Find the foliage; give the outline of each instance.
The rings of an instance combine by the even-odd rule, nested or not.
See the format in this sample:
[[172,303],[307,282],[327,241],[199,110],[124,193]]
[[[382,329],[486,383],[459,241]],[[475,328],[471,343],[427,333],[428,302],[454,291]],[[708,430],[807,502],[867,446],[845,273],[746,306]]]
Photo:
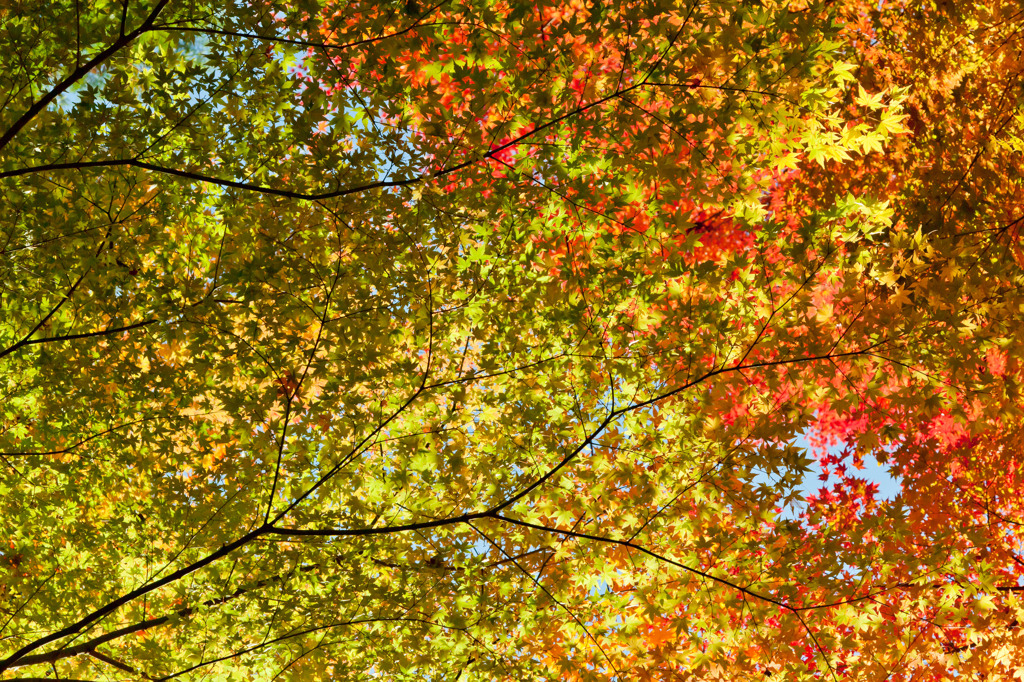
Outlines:
[[[1020,669],[1021,369],[1022,201],[1021,18],[1002,4],[710,2],[515,2],[230,4],[161,0],[148,4],[27,2],[2,9],[4,113],[0,114],[0,332],[3,673],[21,679],[764,679],[945,679],[955,673],[1009,676]],[[896,500],[883,501],[857,471],[869,457],[886,463],[904,484]],[[836,482],[803,501],[804,482],[818,471]]]

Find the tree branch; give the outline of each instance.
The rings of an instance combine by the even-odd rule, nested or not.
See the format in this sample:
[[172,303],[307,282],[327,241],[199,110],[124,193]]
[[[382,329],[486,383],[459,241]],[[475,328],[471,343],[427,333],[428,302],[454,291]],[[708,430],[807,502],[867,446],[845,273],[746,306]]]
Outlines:
[[153,23],[169,2],[169,0],[160,0],[156,6],[142,24],[136,29],[126,34],[122,34],[114,42],[91,59],[74,70],[38,100],[8,128],[0,138],[0,151],[15,137],[15,135],[30,122],[53,101],[94,69],[102,64],[119,51],[130,44],[138,37],[152,28]]

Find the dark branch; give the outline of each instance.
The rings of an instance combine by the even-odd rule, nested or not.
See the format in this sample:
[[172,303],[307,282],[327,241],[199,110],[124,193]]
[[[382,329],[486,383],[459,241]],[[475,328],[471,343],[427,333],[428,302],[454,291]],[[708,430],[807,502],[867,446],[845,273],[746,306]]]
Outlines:
[[118,39],[87,62],[79,66],[38,100],[30,106],[28,110],[17,119],[0,138],[0,149],[4,148],[24,126],[29,123],[54,100],[83,78],[90,72],[102,64],[145,32],[151,30],[153,23],[170,0],[159,0],[157,5],[143,23],[136,29],[126,34],[122,34]]
[[0,671],[4,671],[15,666],[30,653],[51,643],[80,632],[88,626],[113,613],[122,606],[138,598],[161,588],[195,572],[217,561],[266,534],[268,529],[263,526],[242,536],[233,542],[225,545],[205,557],[158,580],[152,581],[112,601],[59,630],[38,639],[22,647],[0,662]]
[[74,334],[70,334],[34,339],[30,339],[26,337],[17,343],[0,352],[0,358],[1,358],[21,348],[38,344],[98,337],[107,336],[147,326],[158,322],[158,320],[149,320],[124,326]]

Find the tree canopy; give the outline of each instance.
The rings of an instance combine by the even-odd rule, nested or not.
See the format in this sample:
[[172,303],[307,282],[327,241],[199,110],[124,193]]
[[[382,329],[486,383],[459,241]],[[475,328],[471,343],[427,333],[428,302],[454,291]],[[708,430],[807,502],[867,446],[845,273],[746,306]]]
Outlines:
[[[26,0],[1,7],[0,220],[0,670],[5,679],[144,680],[750,680],[1012,679],[1023,667],[1024,416],[1020,386],[1024,356],[1024,13],[1001,1],[741,0],[266,2]],[[876,460],[901,483],[890,500],[861,471]]]

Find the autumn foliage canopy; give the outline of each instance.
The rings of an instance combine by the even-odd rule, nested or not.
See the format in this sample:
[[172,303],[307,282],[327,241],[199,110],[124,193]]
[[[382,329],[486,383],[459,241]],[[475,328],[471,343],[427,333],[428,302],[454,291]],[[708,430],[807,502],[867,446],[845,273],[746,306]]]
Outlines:
[[97,680],[1007,680],[1024,677],[1024,234],[1024,11],[1004,0],[862,0],[386,1],[16,0],[0,10],[0,678]]

